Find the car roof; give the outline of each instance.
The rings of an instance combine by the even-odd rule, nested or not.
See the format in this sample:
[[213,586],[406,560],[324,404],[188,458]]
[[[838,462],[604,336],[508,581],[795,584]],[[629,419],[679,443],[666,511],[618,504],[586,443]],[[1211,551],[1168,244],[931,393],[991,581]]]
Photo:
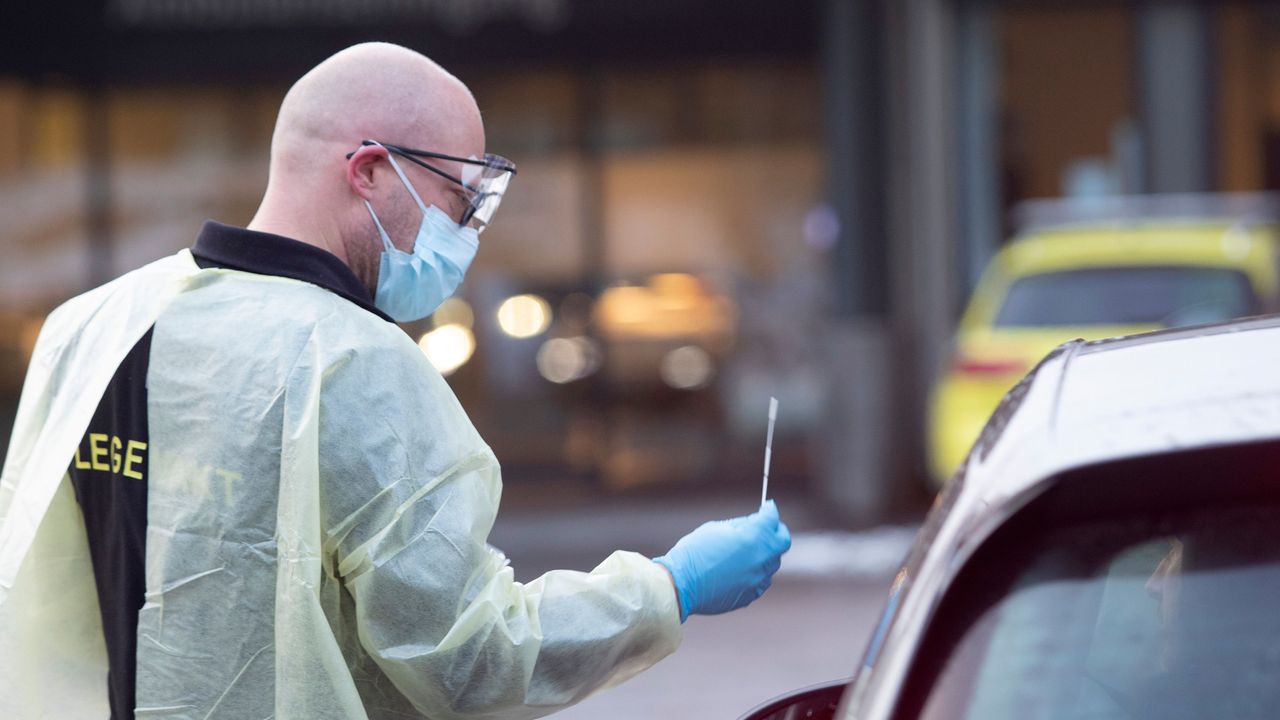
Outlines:
[[1071,468],[1141,455],[1280,437],[1280,315],[1089,342],[1077,341],[1062,346],[1039,365],[1002,406],[970,459],[965,482],[990,501]]
[[1044,227],[1106,223],[1117,224],[1199,222],[1214,219],[1225,222],[1259,223],[1280,220],[1280,193],[1189,193],[1118,195],[1091,197],[1040,198],[1019,202],[1011,212],[1010,219],[1020,231]]
[[1091,342],[1073,341],[1058,348],[1005,396],[962,467],[943,489],[891,594],[895,617],[884,641],[868,653],[867,664],[877,666],[874,675],[862,671],[855,681],[849,704],[864,718],[886,718],[894,702],[892,691],[904,678],[923,633],[943,595],[970,556],[1001,525],[1068,471],[1110,462],[1188,450],[1280,439],[1280,315]]
[[1236,224],[1220,221],[1198,220],[1174,221],[1162,220],[1124,223],[1096,223],[1040,229],[1019,236],[1001,251],[997,261],[1005,274],[1018,275],[1086,267],[1128,265],[1199,265],[1244,268],[1270,263],[1274,253],[1273,226]]

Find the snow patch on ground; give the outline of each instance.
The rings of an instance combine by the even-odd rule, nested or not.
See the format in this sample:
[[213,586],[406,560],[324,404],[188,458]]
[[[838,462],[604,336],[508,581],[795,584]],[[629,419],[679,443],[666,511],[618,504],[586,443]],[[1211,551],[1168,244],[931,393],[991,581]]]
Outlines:
[[893,574],[904,561],[919,528],[915,526],[885,526],[859,532],[825,531],[794,533],[792,548],[783,558],[779,574],[783,576],[851,577],[856,578],[879,577]]

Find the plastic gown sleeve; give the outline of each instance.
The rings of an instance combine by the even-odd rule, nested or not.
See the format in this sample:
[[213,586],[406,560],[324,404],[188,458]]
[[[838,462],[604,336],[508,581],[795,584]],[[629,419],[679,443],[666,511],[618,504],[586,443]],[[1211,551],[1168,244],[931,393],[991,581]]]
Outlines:
[[527,584],[517,583],[504,557],[486,543],[499,504],[501,485],[498,462],[475,430],[446,384],[407,337],[401,347],[349,353],[325,374],[320,411],[320,466],[326,541],[336,577],[352,599],[358,644],[417,711],[431,718],[521,718],[541,716],[581,700],[594,691],[621,682],[674,651],[680,640],[679,612],[668,573],[646,557],[617,551],[591,572],[553,571]]

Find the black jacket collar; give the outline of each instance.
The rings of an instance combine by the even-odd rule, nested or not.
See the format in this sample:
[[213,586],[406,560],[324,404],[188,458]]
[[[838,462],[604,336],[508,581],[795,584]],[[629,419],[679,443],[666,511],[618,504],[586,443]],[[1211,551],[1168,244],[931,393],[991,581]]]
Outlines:
[[260,274],[280,276],[310,283],[330,291],[392,323],[391,318],[373,304],[368,291],[350,269],[334,255],[320,248],[278,235],[244,229],[212,221],[206,221],[191,252],[200,268],[226,268]]

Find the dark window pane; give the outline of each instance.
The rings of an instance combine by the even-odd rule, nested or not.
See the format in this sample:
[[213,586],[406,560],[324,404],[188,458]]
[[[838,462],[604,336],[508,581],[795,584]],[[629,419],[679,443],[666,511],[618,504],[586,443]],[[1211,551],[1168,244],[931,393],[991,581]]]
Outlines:
[[1113,267],[1075,270],[1038,274],[1020,278],[1013,283],[996,317],[996,327],[1078,326],[1099,325],[1148,325],[1177,326],[1220,321],[1259,313],[1260,307],[1247,276],[1238,270],[1202,267]]
[[1012,589],[982,611],[964,633],[929,692],[922,717],[928,720],[1077,720],[1232,717],[1239,720],[1272,718],[1280,704],[1280,551],[1274,532],[1280,525],[1280,510],[1274,508],[1201,511],[1177,521],[1115,520],[1062,529],[1048,534],[1034,553],[995,570],[990,583],[1001,586],[1013,577]]

